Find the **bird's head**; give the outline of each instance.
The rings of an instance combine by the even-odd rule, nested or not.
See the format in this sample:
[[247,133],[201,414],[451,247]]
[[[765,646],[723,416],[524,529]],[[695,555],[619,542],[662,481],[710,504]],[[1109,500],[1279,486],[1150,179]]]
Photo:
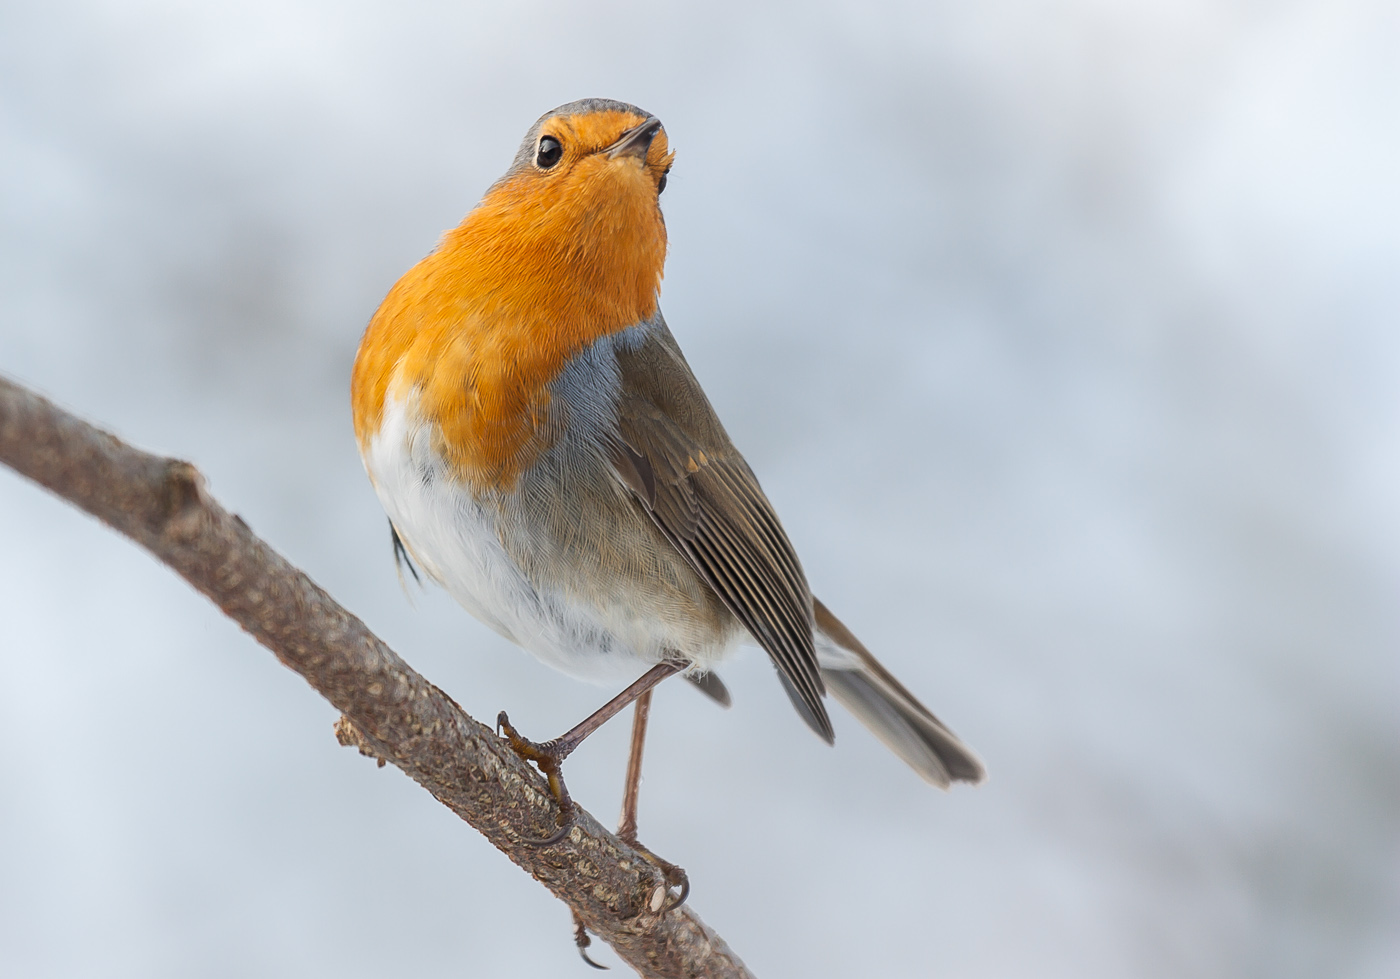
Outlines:
[[659,119],[628,103],[591,99],[567,104],[543,116],[529,131],[510,169],[494,185],[448,241],[496,291],[495,298],[518,311],[523,304],[537,313],[567,300],[575,316],[582,314],[603,330],[623,328],[654,314],[666,251],[666,230],[658,199],[674,157]]
[[632,105],[608,100],[588,99],[564,105],[542,116],[527,134],[509,171],[488,191],[487,200],[501,194],[548,207],[563,205],[580,213],[629,205],[653,211],[675,154],[670,152],[664,128],[656,117]]

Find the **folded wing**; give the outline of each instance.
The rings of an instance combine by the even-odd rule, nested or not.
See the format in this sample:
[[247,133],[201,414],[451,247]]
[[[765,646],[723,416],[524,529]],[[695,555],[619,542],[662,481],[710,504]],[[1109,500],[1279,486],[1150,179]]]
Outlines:
[[667,538],[773,660],[790,699],[805,721],[828,743],[833,741],[832,726],[822,701],[825,691],[814,644],[811,594],[798,559],[772,507],[746,463],[729,440],[668,330],[661,324],[635,348],[618,352],[622,383],[618,403],[619,437],[612,449],[612,464]]

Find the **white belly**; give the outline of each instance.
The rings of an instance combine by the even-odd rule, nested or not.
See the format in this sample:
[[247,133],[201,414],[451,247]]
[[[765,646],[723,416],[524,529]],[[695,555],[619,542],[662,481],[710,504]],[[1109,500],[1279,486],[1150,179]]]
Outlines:
[[577,677],[601,682],[633,679],[647,667],[678,652],[701,668],[709,668],[732,652],[743,630],[715,634],[715,629],[671,613],[676,603],[619,588],[588,588],[567,580],[571,570],[562,566],[559,579],[552,581],[537,568],[529,575],[511,553],[559,553],[560,541],[532,540],[542,528],[518,507],[477,501],[434,451],[430,427],[419,421],[412,399],[387,401],[380,428],[363,457],[380,501],[416,563],[475,617],[552,666]]

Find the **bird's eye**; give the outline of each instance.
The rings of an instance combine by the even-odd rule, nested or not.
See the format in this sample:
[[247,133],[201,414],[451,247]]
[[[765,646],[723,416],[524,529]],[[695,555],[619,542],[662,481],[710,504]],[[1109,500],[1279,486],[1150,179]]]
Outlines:
[[562,146],[559,140],[551,136],[545,136],[540,139],[537,150],[536,165],[543,169],[548,169],[556,165],[562,156]]
[[658,196],[664,191],[667,185],[668,178],[668,174],[663,174],[658,183],[657,188],[657,192]]

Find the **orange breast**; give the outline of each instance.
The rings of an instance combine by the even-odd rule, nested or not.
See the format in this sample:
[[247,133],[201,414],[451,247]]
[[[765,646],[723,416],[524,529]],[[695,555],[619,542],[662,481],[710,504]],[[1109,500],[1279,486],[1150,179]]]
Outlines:
[[644,166],[594,153],[561,179],[549,181],[528,172],[497,185],[437,249],[398,281],[375,314],[361,342],[352,379],[354,424],[362,453],[379,430],[386,398],[416,397],[421,419],[432,427],[434,446],[460,479],[479,491],[508,489],[551,443],[549,386],[572,357],[594,341],[653,316],[666,252],[666,234],[656,198],[655,173],[649,172],[651,155],[665,152],[663,135]]

